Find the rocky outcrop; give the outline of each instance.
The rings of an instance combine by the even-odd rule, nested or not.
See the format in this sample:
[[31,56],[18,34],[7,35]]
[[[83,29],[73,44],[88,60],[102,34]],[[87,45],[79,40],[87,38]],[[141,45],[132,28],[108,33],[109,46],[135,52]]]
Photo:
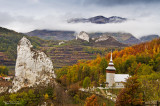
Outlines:
[[10,89],[8,88],[12,86],[12,83],[9,81],[0,80],[0,94],[6,92],[8,91],[6,90]]
[[103,46],[108,47],[106,46],[113,47],[124,47],[128,45],[121,43],[115,39],[111,36],[105,35],[104,35],[93,39],[92,40],[94,43],[95,41],[94,46],[102,47]]
[[55,74],[54,74],[52,61],[50,59],[46,54],[37,50],[33,49],[30,41],[25,37],[23,37],[19,42],[17,49],[17,57],[15,71],[15,77],[12,83],[13,83],[13,85],[12,89],[9,90],[10,93],[16,92],[22,88],[25,87],[31,87],[36,86],[41,84],[42,85],[47,85],[51,80],[51,79],[55,78]]
[[83,31],[78,34],[76,39],[81,39],[89,42],[89,35],[85,32]]
[[97,39],[94,41],[97,42],[104,41],[109,39],[109,37],[104,35],[102,36],[101,36]]
[[6,92],[8,89],[8,87],[0,87],[0,93]]

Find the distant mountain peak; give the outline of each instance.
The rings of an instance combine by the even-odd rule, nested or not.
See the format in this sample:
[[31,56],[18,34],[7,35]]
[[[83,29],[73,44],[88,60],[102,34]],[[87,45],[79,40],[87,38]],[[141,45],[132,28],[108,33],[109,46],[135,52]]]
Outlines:
[[87,18],[76,18],[68,20],[68,23],[91,23],[100,24],[115,23],[121,23],[127,21],[127,18],[123,18],[118,16],[114,16],[108,17],[108,18],[101,15],[97,16],[96,16],[89,18],[85,19]]
[[101,16],[90,17],[93,18],[104,18],[105,20],[106,17],[99,15]]
[[159,35],[146,35],[148,36],[143,36],[139,39],[143,42],[145,42],[150,41],[154,39],[159,38]]

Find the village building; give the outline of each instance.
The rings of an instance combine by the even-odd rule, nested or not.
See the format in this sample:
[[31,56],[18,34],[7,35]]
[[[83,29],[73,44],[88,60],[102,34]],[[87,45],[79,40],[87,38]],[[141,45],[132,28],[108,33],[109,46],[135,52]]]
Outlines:
[[4,76],[6,77],[0,76],[0,80],[5,81],[9,81],[13,79],[13,76]]
[[109,64],[107,68],[106,69],[106,86],[109,87],[124,88],[124,86],[123,82],[126,82],[126,80],[129,76],[129,74],[115,74],[116,70],[116,67],[115,69],[114,64],[112,58],[112,53],[111,51],[111,55]]
[[3,77],[3,80],[8,81],[12,80],[11,79],[11,77],[7,76],[8,77]]

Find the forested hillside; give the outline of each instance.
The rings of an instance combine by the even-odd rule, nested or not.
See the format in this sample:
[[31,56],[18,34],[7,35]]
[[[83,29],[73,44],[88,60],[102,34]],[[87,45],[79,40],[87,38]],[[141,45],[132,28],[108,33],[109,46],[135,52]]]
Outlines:
[[[128,47],[123,50],[119,51],[115,50],[113,53],[113,58],[116,70],[116,73],[129,73],[131,76],[138,75],[138,81],[140,81],[143,90],[146,92],[145,97],[146,100],[156,99],[156,100],[160,98],[159,94],[160,94],[159,88],[160,80],[160,39],[155,39],[155,40],[130,47]],[[109,61],[110,55],[110,53],[103,57],[102,58],[99,54],[95,60],[81,61],[80,61],[76,64],[72,66],[67,67],[63,67],[62,69],[57,70],[57,77],[59,78],[59,82],[63,84],[61,85],[68,86],[75,86],[75,82],[79,86],[87,87],[90,86],[100,86],[101,83],[105,82],[106,67],[107,67]]]
[[[25,36],[30,40],[33,45],[34,48],[37,48],[43,51],[50,57],[51,57],[54,65],[54,68],[60,68],[64,66],[67,66],[75,64],[79,60],[84,59],[88,60],[95,59],[97,54],[103,55],[104,56],[106,52],[109,52],[110,50],[115,48],[114,46],[112,47],[103,45],[103,47],[101,47],[101,45],[97,47],[93,47],[94,44],[81,40],[77,40],[65,41],[63,44],[59,45],[59,41],[60,42],[62,41],[47,40],[43,40],[37,37],[30,37],[21,33],[18,33],[14,31],[4,28],[0,27],[0,58],[0,65],[4,65],[8,67],[8,68],[12,70],[12,75],[14,75],[14,69],[16,57],[17,47],[17,45],[20,39],[24,36]],[[122,49],[124,47],[115,47],[118,49]],[[10,74],[10,71],[9,72]]]
[[[133,73],[131,72],[135,69],[132,68],[135,67],[139,65],[139,68],[143,68],[141,69],[142,70],[144,69],[145,72],[147,72],[144,68],[148,69],[152,70],[151,69],[155,72],[159,72],[160,70],[160,39],[156,39],[149,42],[148,42],[137,45],[130,47],[125,48],[124,50],[119,51],[115,51],[114,50],[113,55],[115,66],[117,70],[116,72],[119,73],[130,73],[132,75]],[[107,56],[106,54],[106,59],[109,59],[110,55],[109,53]]]
[[[19,41],[23,36],[27,36],[26,35],[19,33],[18,33],[14,31],[10,30],[0,27],[0,42],[1,40],[0,45],[0,52],[4,52],[8,54],[7,55],[10,57],[8,58],[15,60],[16,58],[15,59],[16,55],[16,51],[15,47],[16,48]],[[31,43],[32,41],[35,48],[36,47],[41,46],[42,42],[45,42],[37,37],[27,37],[30,41],[31,39]]]

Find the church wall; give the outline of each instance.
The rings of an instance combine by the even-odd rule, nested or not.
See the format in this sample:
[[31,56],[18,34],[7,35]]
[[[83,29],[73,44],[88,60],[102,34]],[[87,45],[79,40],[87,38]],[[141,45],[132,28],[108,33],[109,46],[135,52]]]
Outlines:
[[124,88],[124,84],[121,82],[115,82],[115,86],[118,88]]
[[106,73],[106,82],[110,83],[107,85],[109,86],[113,86],[114,82],[115,83],[114,79],[115,75],[115,73]]

